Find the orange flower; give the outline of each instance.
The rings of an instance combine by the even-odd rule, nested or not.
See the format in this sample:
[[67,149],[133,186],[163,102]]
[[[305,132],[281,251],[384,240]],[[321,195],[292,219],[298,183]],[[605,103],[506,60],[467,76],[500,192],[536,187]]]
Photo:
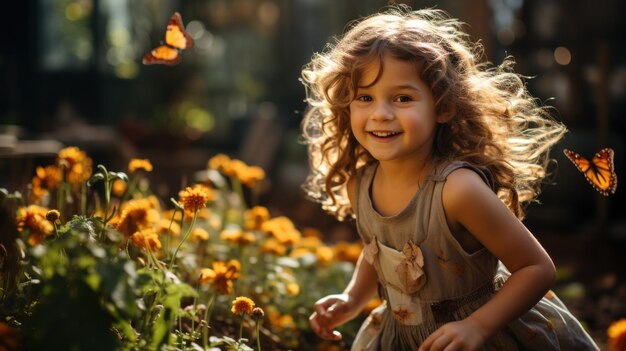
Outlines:
[[619,320],[612,323],[609,327],[607,331],[608,339],[609,346],[611,351],[626,351],[626,318],[624,318]]
[[162,219],[158,222],[156,231],[158,235],[165,234],[170,234],[170,231],[172,236],[179,236],[180,234],[181,229],[179,224],[175,221],[171,222],[171,228],[170,225],[170,219],[164,219],[166,218]]
[[252,188],[256,185],[258,181],[265,179],[265,173],[263,169],[259,167],[255,166],[249,166],[241,169],[237,174],[238,177],[241,183],[247,186]]
[[92,171],[92,160],[82,151],[76,147],[68,147],[61,150],[60,151],[57,158],[57,165],[65,172],[67,181],[73,184],[79,184],[91,177]]
[[206,284],[211,283],[214,290],[223,294],[230,294],[233,290],[233,280],[236,280],[239,276],[241,265],[237,260],[230,260],[229,262],[215,261],[212,264],[212,269],[206,268],[202,269],[199,280],[201,284]]
[[353,243],[349,243],[344,241],[340,241],[335,246],[335,259],[339,261],[344,261],[349,262],[356,263],[361,252],[363,248],[362,244],[359,242]]
[[230,158],[227,155],[219,153],[221,154],[217,154],[211,158],[208,162],[207,167],[210,169],[219,170],[223,169],[226,164],[230,162]]
[[120,197],[123,195],[127,188],[127,184],[124,180],[120,179],[117,179],[113,182],[112,187],[112,191],[114,196]]
[[140,159],[135,158],[131,159],[128,166],[128,170],[131,174],[139,170],[143,170],[147,172],[151,172],[153,169],[153,167],[151,163],[148,159]]
[[207,241],[209,238],[209,234],[205,229],[199,228],[194,228],[190,234],[189,240],[196,240]]
[[230,177],[235,177],[239,178],[239,174],[246,171],[244,170],[248,167],[243,161],[235,159],[233,159],[228,162],[222,165],[221,169],[222,169],[223,173]]
[[317,257],[318,263],[323,266],[326,266],[331,263],[334,257],[334,250],[331,248],[327,246],[321,246],[317,248],[316,247],[315,253]]
[[268,320],[269,318],[271,324],[282,329],[290,329],[294,330],[296,327],[295,323],[292,316],[290,315],[282,315],[279,313],[272,311],[268,314]]
[[187,187],[179,193],[180,198],[180,202],[183,206],[186,211],[190,211],[195,212],[205,207],[207,202],[212,201],[215,197],[214,192],[209,188],[203,185],[198,184],[191,187]]
[[278,240],[281,244],[286,245],[292,245],[296,243],[300,240],[301,236],[300,232],[296,229],[293,223],[288,217],[280,216],[267,221],[262,224],[261,229],[271,235]]
[[248,314],[252,314],[252,312],[255,306],[255,303],[250,298],[242,296],[238,296],[240,297],[235,298],[232,302],[231,312],[238,315]]
[[55,227],[47,220],[46,216],[48,212],[47,208],[35,205],[29,205],[31,206],[19,208],[16,220],[17,222],[17,228],[19,232],[25,231],[29,234],[27,242],[33,246],[42,242],[45,236],[51,235]]
[[251,230],[256,230],[261,229],[262,224],[266,221],[270,219],[270,215],[269,211],[266,207],[260,206],[256,206],[244,212],[245,228]]
[[267,240],[264,243],[261,248],[262,252],[267,253],[276,254],[274,255],[280,256],[284,255],[286,252],[287,248],[275,239],[271,238]]
[[41,182],[41,183],[45,188],[50,190],[58,188],[58,184],[59,185],[62,179],[62,174],[61,170],[57,167],[53,165],[51,165],[44,167],[36,167],[36,176]]
[[146,230],[139,231],[135,233],[131,236],[131,240],[134,245],[139,248],[144,249],[149,248],[152,250],[161,249],[162,245],[156,233],[150,229],[144,229]]
[[117,230],[126,235],[131,235],[134,233],[143,229],[151,228],[155,224],[159,222],[160,218],[158,208],[158,204],[155,204],[149,197],[144,199],[136,199],[126,202],[122,207],[120,217],[116,227]]
[[288,285],[287,283],[286,291],[289,296],[295,296],[299,294],[300,290],[300,286],[296,283],[289,283]]
[[253,234],[248,232],[244,232],[238,229],[226,229],[220,233],[220,239],[226,241],[227,241],[241,245],[246,245],[255,242],[256,238]]

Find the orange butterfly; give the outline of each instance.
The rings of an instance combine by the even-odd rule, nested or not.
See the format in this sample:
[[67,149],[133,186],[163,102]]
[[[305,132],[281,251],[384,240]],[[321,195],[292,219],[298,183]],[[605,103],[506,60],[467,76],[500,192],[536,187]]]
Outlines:
[[591,162],[577,153],[573,151],[566,149],[563,150],[565,155],[569,158],[585,177],[594,188],[604,196],[615,193],[617,186],[617,176],[614,170],[614,151],[610,148],[604,148],[594,155]]
[[151,64],[177,65],[182,59],[181,54],[182,50],[193,47],[193,40],[189,34],[185,30],[182,21],[181,15],[176,11],[171,17],[168,23],[165,35],[165,44],[156,47],[143,57],[142,63],[146,65]]

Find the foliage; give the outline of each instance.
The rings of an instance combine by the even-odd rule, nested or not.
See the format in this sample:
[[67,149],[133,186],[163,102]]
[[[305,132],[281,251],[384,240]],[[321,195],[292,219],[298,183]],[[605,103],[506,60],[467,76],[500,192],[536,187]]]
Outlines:
[[[92,175],[91,159],[77,147],[61,150],[55,164],[38,168],[25,195],[0,189],[1,248],[0,333],[3,337],[0,349],[176,350],[217,350],[286,349],[315,350],[321,344],[309,328],[308,319],[315,301],[324,295],[342,290],[352,272],[361,247],[357,244],[343,243],[327,247],[318,231],[310,228],[299,230],[288,217],[271,217],[267,208],[254,204],[266,179],[262,169],[219,155],[209,160],[204,179],[180,192],[179,199],[159,200],[150,191],[148,173],[154,169],[148,160],[131,160],[127,172],[111,172],[100,164]],[[341,329],[349,342],[360,322],[359,318]]]

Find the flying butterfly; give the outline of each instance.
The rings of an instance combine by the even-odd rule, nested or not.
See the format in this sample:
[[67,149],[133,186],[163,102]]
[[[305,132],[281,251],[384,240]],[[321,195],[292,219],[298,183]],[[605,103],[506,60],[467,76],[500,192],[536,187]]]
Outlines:
[[614,151],[610,148],[604,148],[595,154],[592,159],[591,162],[582,156],[572,150],[564,149],[564,153],[568,158],[578,169],[592,186],[600,193],[605,196],[615,193],[617,186],[617,176],[614,170]]
[[181,16],[177,11],[171,17],[168,23],[165,35],[165,43],[153,49],[143,57],[142,63],[146,65],[153,64],[175,65],[179,63],[182,58],[181,54],[183,50],[193,47],[193,40],[189,34],[185,31]]

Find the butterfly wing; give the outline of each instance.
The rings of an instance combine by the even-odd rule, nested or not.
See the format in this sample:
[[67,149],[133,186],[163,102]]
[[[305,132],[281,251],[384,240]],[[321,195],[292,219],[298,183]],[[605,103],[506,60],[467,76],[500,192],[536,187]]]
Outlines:
[[177,49],[182,50],[187,49],[193,47],[193,40],[189,34],[185,30],[182,21],[181,15],[176,11],[171,17],[168,23],[166,32],[165,37],[165,44]]
[[151,51],[143,57],[142,63],[146,65],[152,64],[156,64],[175,65],[179,63],[182,58],[178,50],[169,46],[165,45],[161,45]]
[[605,148],[594,155],[591,162],[582,156],[572,150],[564,149],[564,153],[568,158],[579,170],[593,187],[604,196],[615,193],[617,185],[617,177],[614,171],[614,151],[609,148]]

